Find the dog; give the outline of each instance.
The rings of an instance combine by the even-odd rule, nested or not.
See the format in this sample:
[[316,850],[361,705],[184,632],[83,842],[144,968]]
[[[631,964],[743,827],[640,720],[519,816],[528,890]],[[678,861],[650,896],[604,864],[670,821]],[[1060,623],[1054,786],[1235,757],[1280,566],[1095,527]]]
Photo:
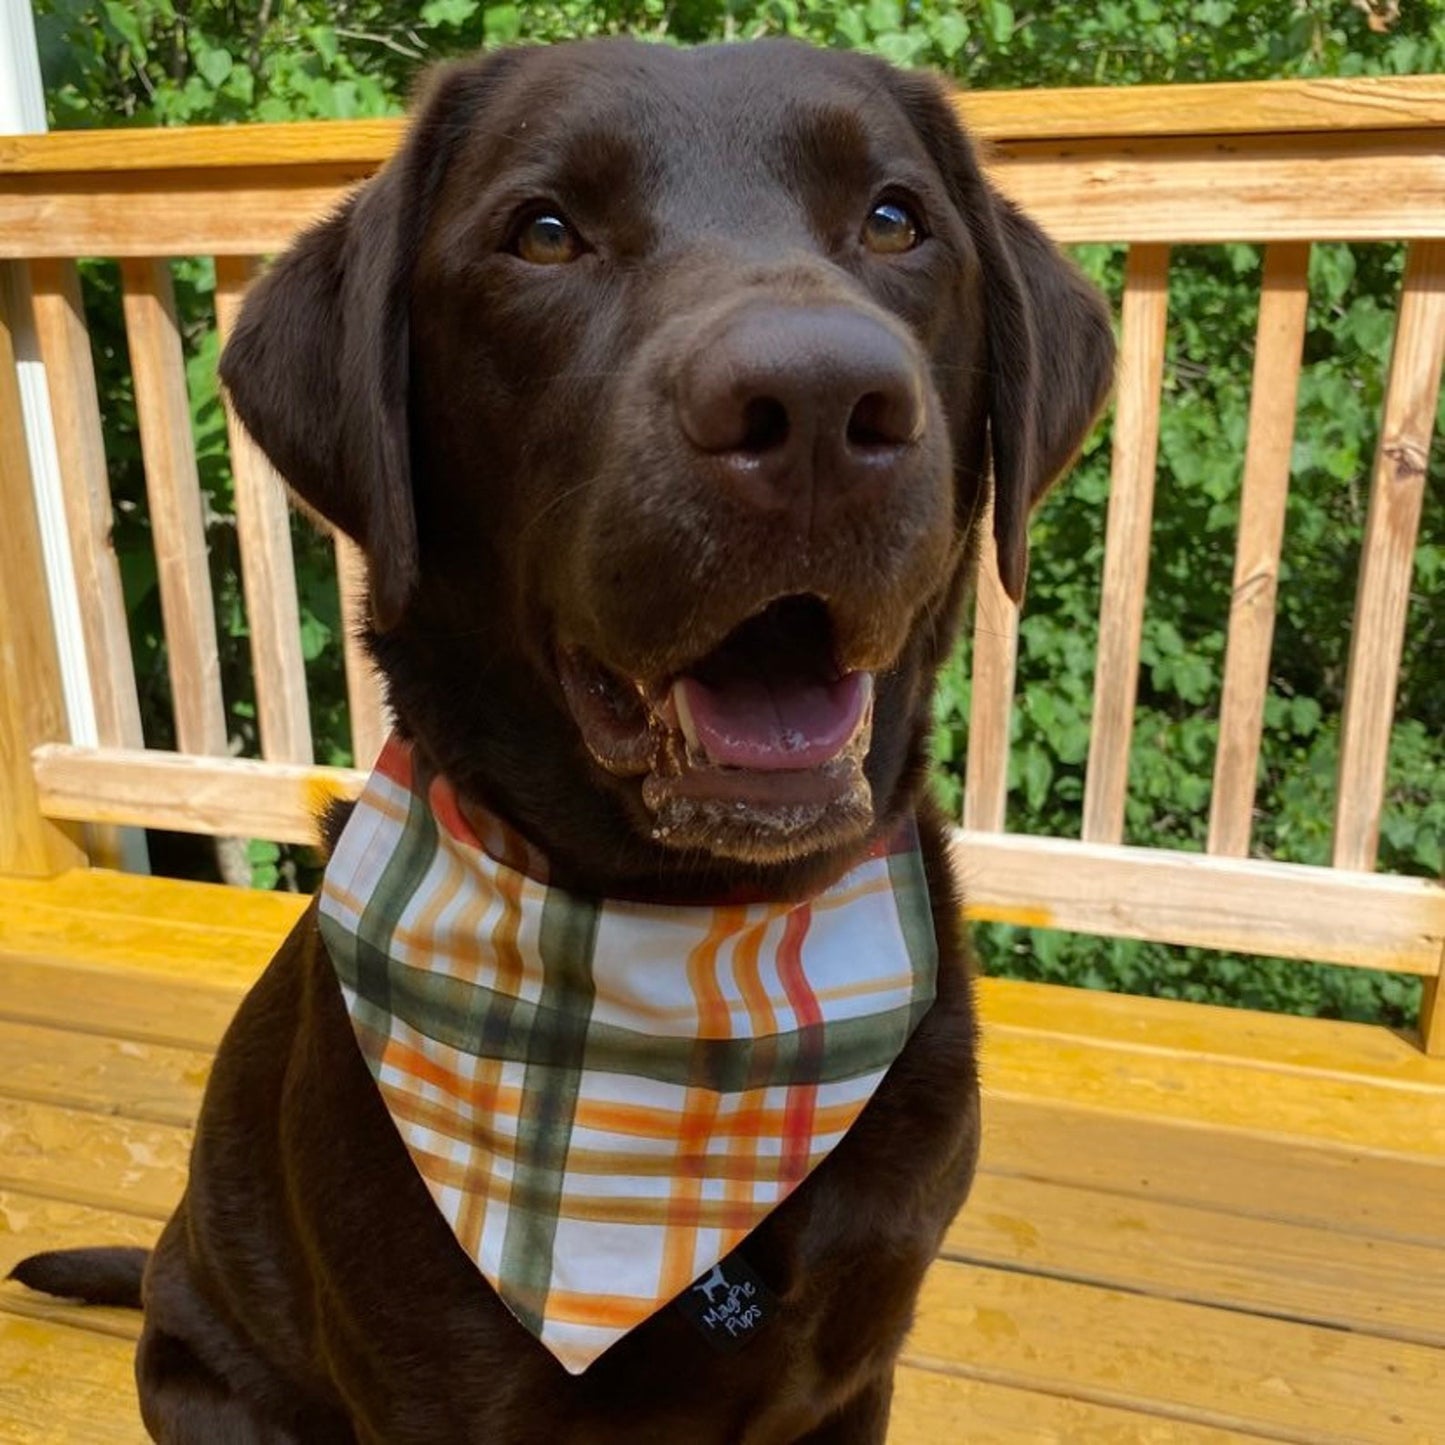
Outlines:
[[[806,1137],[823,1153],[766,1198],[744,1233],[663,1272],[678,1290],[581,1365],[565,1363],[462,1245],[471,1197],[425,1178],[355,1011],[322,894],[286,941],[225,1034],[202,1106],[186,1193],[154,1250],[36,1256],[17,1277],[63,1294],[144,1304],[137,1374],[144,1423],[160,1442],[748,1442],[881,1442],[895,1367],[923,1276],[971,1182],[979,1137],[974,1010],[945,826],[924,781],[933,678],[950,654],[978,548],[992,545],[1006,591],[1023,594],[1029,513],[1080,447],[1112,379],[1113,341],[1103,302],[1038,228],[991,187],[939,84],[872,59],[778,40],[684,50],[613,40],[499,51],[433,75],[398,154],[332,216],[301,237],[253,289],[221,366],[237,414],[306,508],[359,543],[369,563],[369,640],[397,722],[400,772],[442,784],[469,858],[507,855],[496,877],[586,900],[599,917],[682,926],[707,911],[817,920],[844,880],[881,877],[897,839],[925,881],[926,986],[841,1138]],[[830,957],[866,973],[872,935],[847,922]],[[671,987],[683,964],[663,958],[643,978]],[[701,1059],[720,1035],[704,1030],[686,1046]],[[709,1217],[689,1176],[673,1186]],[[747,1058],[777,1053],[762,1027]],[[804,1053],[826,1026],[800,1021]]]

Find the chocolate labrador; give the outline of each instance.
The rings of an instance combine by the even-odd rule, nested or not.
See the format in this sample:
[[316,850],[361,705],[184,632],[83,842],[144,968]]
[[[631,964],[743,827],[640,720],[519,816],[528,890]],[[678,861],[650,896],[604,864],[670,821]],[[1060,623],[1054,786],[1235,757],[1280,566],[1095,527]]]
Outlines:
[[[314,903],[242,1006],[219,1051],[198,1124],[188,1188],[140,1282],[138,1251],[37,1256],[20,1277],[83,1298],[144,1299],[139,1391],[155,1439],[172,1442],[880,1442],[920,1282],[974,1170],[979,1120],[967,954],[942,820],[924,785],[933,678],[955,641],[962,601],[986,517],[1006,590],[1018,598],[1030,510],[1075,453],[1109,386],[1114,351],[1105,307],[1033,223],[993,190],[935,81],[862,57],[778,41],[685,50],[618,41],[516,49],[443,68],[432,78],[400,153],[257,284],[224,356],[222,377],[253,436],[304,504],[364,549],[370,572],[370,637],[401,740],[367,828],[403,828],[371,890],[347,875],[361,922],[328,934],[325,897]],[[793,1188],[751,1165],[741,1191],[765,1200],[708,1255],[687,1252],[708,1231],[707,1195],[670,1180],[660,1250],[663,1294],[602,1349],[588,1330],[608,1314],[582,1289],[551,1308],[591,1341],[582,1365],[544,1342],[526,1300],[535,1234],[493,1270],[466,1246],[467,1186],[426,1173],[389,1060],[407,1029],[387,1014],[379,1054],[358,1017],[368,959],[407,931],[392,917],[380,945],[366,922],[395,884],[407,828],[388,809],[442,786],[489,887],[536,890],[555,944],[586,904],[597,937],[624,922],[679,936],[701,917],[818,919],[842,896],[830,998],[873,987],[871,923],[855,910],[899,838],[918,861],[928,966],[916,965],[907,1027],[896,1007],[837,1026],[798,1005],[788,1044],[785,1153],[805,1078],[812,1108]],[[523,1009],[523,984],[458,1068],[529,1068],[571,1024]],[[467,1179],[534,1170],[515,1122],[539,1106],[523,1084],[511,1135],[471,1115]],[[607,1296],[630,1270],[562,1189],[550,1235],[577,1225],[582,1277]],[[873,1058],[874,1076],[819,1145],[837,1037]],[[684,1070],[708,1072],[719,1037],[688,1030],[680,1054],[665,1022],[643,1043]],[[774,1083],[782,1025],[749,1038],[749,1080]],[[652,950],[637,987],[672,988],[685,963]],[[411,957],[409,975],[455,983],[451,955]],[[617,1111],[602,1081],[576,1085],[578,1113]],[[722,1117],[695,1076],[677,1117]],[[587,991],[592,955],[563,952]]]

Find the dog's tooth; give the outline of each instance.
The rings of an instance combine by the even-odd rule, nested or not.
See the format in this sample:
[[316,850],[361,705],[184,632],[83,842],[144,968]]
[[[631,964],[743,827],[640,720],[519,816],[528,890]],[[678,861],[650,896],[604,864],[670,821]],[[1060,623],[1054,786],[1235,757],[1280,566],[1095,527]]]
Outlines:
[[690,749],[694,752],[703,752],[697,730],[687,698],[686,689],[680,678],[672,686],[670,696],[680,729]]

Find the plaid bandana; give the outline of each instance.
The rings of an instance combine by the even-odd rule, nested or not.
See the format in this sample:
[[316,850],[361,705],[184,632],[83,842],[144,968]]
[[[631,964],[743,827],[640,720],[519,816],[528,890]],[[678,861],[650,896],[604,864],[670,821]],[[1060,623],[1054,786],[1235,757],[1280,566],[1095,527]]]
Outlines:
[[809,902],[665,906],[587,898],[548,885],[544,860],[500,820],[462,808],[445,777],[423,775],[407,744],[389,741],[324,874],[319,921],[362,1052],[409,1154],[458,1241],[518,1320],[574,1375],[723,1259],[839,1144],[934,999],[936,949],[923,866],[911,826],[899,852],[880,849]]

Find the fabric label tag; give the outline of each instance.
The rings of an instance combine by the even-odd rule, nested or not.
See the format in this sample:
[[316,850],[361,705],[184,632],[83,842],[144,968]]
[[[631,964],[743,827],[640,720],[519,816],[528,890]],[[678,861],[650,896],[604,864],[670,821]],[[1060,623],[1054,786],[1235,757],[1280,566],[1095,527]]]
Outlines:
[[778,1309],[777,1299],[739,1253],[734,1253],[715,1265],[710,1272],[691,1285],[675,1301],[676,1306],[714,1347],[729,1353],[746,1344],[770,1322]]

